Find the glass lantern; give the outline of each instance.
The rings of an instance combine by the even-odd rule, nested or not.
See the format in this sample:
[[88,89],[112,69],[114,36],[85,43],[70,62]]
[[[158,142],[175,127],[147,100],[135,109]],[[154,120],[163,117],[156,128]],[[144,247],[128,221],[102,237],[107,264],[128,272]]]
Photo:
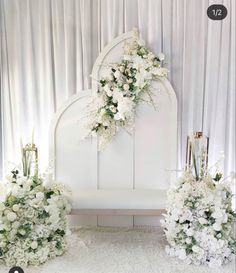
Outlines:
[[25,147],[22,147],[22,159],[23,175],[27,177],[28,177],[31,175],[38,176],[38,150],[35,144],[34,143],[30,143],[30,144],[25,145]]
[[209,141],[209,137],[203,135],[203,132],[194,132],[192,136],[188,136],[187,138],[186,159],[186,169],[191,169],[193,168],[196,178],[198,181],[200,177],[204,176],[207,170],[208,160]]

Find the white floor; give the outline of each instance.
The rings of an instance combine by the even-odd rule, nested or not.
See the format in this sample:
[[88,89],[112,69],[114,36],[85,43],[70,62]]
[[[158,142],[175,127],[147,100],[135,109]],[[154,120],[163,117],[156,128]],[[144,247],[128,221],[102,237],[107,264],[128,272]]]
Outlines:
[[[186,265],[183,263],[172,259],[167,256],[164,251],[165,240],[160,229],[146,229],[108,228],[80,228],[72,233],[70,239],[68,252],[64,255],[46,263],[40,267],[24,269],[26,273],[115,273],[235,273],[235,261],[223,267],[216,269],[211,269],[206,267],[200,266],[199,267]],[[0,267],[0,273],[8,273],[9,268]]]

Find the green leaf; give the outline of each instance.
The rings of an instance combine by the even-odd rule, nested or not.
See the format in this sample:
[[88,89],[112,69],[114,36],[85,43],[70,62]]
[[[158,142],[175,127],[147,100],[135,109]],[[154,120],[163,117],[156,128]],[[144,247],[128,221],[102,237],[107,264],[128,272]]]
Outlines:
[[47,199],[51,198],[51,197],[54,193],[55,192],[51,190],[51,191],[46,192],[45,195]]

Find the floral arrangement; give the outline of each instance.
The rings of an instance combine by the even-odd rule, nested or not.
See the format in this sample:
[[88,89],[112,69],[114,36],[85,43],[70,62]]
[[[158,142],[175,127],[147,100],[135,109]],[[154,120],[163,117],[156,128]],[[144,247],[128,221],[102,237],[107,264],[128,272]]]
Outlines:
[[197,265],[204,264],[211,267],[220,266],[232,260],[236,251],[236,241],[233,235],[232,226],[236,219],[236,214],[232,209],[231,204],[233,195],[231,189],[232,179],[223,179],[222,174],[217,172],[212,176],[208,173],[203,173],[197,179],[190,169],[184,173],[182,177],[174,188],[170,189],[168,193],[168,199],[167,212],[164,216],[162,223],[167,240],[169,244],[166,248],[167,253],[173,257],[177,257],[189,264],[193,264]]
[[153,99],[154,92],[151,88],[151,81],[167,75],[168,70],[162,67],[164,56],[162,53],[156,56],[148,49],[144,46],[143,42],[138,37],[137,31],[134,31],[134,37],[128,42],[124,43],[124,54],[120,62],[109,65],[109,75],[106,77],[99,80],[99,90],[95,95],[92,114],[90,116],[90,120],[85,126],[89,128],[90,134],[95,134],[99,136],[99,150],[103,150],[116,134],[119,127],[123,127],[126,131],[131,132],[133,128],[135,107],[142,101],[151,104],[155,107]]
[[[66,246],[66,237],[68,230],[66,217],[70,210],[70,205],[66,196],[66,190],[64,186],[50,181],[48,185],[44,185],[44,179],[40,177],[36,176],[29,177],[19,176],[18,171],[13,171],[11,176],[6,180],[4,186],[1,182],[2,191],[0,203],[0,260],[9,266],[18,265],[24,266],[31,265],[38,265],[53,257],[64,254]],[[2,193],[5,189],[5,194]]]

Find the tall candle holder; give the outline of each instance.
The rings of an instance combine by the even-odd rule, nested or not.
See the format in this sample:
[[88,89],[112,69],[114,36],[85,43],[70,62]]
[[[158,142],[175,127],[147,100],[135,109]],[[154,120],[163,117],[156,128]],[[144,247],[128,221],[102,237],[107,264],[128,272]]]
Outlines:
[[[28,177],[33,173],[34,173],[35,176],[38,176],[38,150],[35,144],[33,143],[28,143],[30,144],[26,144],[25,147],[22,147],[22,159],[23,175],[27,177]],[[32,173],[32,171],[32,167],[34,167],[34,169]],[[34,165],[34,166],[31,165],[35,164]]]
[[186,159],[186,169],[194,168],[194,171],[196,176],[196,180],[197,180],[204,175],[207,169],[208,161],[209,141],[209,137],[203,135],[203,132],[194,132],[192,136],[188,136],[187,138]]

